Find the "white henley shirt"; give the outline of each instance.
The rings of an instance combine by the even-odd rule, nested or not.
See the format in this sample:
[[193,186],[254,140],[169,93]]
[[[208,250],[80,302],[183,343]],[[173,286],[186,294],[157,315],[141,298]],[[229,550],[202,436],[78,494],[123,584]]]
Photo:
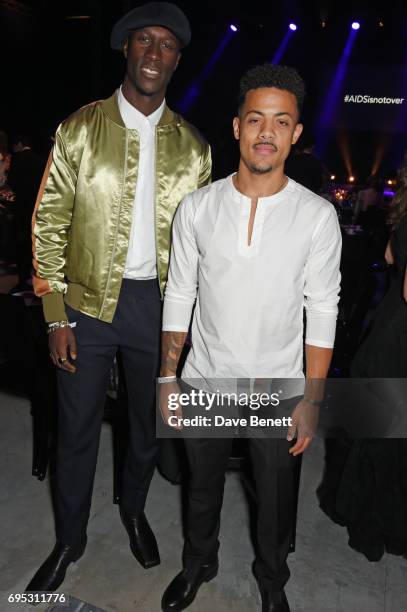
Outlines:
[[331,348],[334,342],[340,284],[341,234],[335,210],[331,204],[291,179],[281,191],[269,197],[260,197],[258,201],[250,246],[248,246],[248,226],[252,200],[234,188],[232,175],[185,196],[174,218],[170,267],[164,302],[163,331],[188,331],[193,307],[196,298],[192,327],[192,346],[182,373],[182,379],[277,378],[303,378],[303,306],[306,310],[306,344]]

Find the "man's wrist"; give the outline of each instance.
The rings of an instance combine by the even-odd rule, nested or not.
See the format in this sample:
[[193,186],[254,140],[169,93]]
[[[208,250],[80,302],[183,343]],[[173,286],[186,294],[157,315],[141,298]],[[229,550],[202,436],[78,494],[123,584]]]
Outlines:
[[177,376],[175,375],[170,375],[168,376],[161,376],[157,377],[157,382],[160,384],[174,382],[177,380]]
[[166,365],[161,365],[159,372],[159,377],[170,377],[175,376],[176,378],[177,371],[175,365],[173,367],[173,364],[169,365],[170,364],[164,364]]
[[317,400],[304,396],[302,400],[314,406],[319,407],[321,406],[322,400]]
[[75,322],[71,323],[66,319],[60,321],[48,322],[47,325],[47,333],[49,334],[55,331],[63,328],[68,327],[72,328],[76,326]]

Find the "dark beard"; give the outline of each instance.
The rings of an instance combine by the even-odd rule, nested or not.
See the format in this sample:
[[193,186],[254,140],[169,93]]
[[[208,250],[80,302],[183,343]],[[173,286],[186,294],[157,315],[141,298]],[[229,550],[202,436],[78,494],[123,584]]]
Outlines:
[[248,164],[248,167],[249,169],[252,173],[260,175],[269,173],[270,172],[274,169],[273,168],[272,166],[264,167],[259,167],[252,164]]

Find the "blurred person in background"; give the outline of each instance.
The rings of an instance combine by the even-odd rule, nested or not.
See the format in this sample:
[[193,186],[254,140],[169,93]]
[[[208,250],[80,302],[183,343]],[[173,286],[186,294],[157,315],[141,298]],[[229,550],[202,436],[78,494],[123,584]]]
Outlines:
[[10,161],[11,157],[8,151],[8,142],[6,133],[4,131],[0,131],[0,188],[4,186],[6,182],[9,169],[10,165]]
[[386,261],[391,267],[390,287],[376,310],[371,327],[354,357],[351,366],[352,379],[371,379],[368,384],[374,393],[372,400],[379,399],[386,416],[394,414],[395,420],[389,423],[389,431],[383,431],[382,437],[335,441],[327,457],[327,469],[318,493],[322,509],[336,522],[348,528],[350,546],[367,557],[368,561],[379,561],[385,552],[407,556],[407,441],[406,436],[407,384],[407,155],[399,172],[397,192],[394,197],[389,216],[391,235],[385,254]]
[[365,186],[359,190],[354,209],[354,216],[355,220],[361,213],[367,212],[369,208],[381,206],[383,200],[380,188],[380,180],[374,176],[370,176],[367,180]]
[[30,137],[25,134],[16,134],[12,142],[13,153],[8,178],[8,183],[15,195],[14,212],[14,232],[16,244],[16,259],[18,274],[18,285],[11,290],[12,294],[31,288],[32,241],[31,236],[31,221],[37,195],[41,181],[44,165],[40,157],[32,150]]
[[322,187],[324,175],[326,172],[323,163],[314,153],[314,144],[310,139],[306,140],[303,138],[299,145],[293,153],[288,159],[286,165],[286,174],[291,178],[300,184],[306,187],[315,193],[319,194]]

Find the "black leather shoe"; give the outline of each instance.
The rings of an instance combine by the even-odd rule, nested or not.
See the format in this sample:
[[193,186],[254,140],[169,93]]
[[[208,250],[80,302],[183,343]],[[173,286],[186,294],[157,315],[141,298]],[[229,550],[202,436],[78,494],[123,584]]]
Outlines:
[[65,545],[57,541],[52,552],[38,570],[26,588],[26,592],[52,592],[56,591],[63,581],[65,576],[68,565],[78,560],[83,554],[86,547],[87,539],[86,538],[77,546]]
[[162,610],[165,612],[177,612],[186,609],[194,600],[199,589],[203,582],[208,582],[214,578],[218,572],[218,563],[214,564],[202,564],[191,567],[187,567],[174,578],[164,593],[162,600]]
[[262,601],[262,612],[290,612],[288,601],[284,590],[279,591],[275,592],[271,592],[260,588],[261,597]]
[[129,536],[131,551],[143,568],[147,569],[160,564],[160,556],[156,540],[153,532],[143,512],[137,517],[132,517],[126,514],[124,510],[120,507],[120,516]]

